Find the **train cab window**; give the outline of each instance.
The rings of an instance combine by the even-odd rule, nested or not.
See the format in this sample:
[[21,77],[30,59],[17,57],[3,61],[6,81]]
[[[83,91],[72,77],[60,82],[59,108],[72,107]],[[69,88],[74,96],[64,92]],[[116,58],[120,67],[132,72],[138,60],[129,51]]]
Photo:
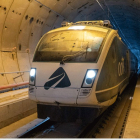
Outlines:
[[117,41],[117,37],[115,37],[111,45],[112,49],[112,52],[113,64],[116,60],[116,55],[117,51],[116,53]]
[[83,29],[85,30],[65,30],[49,33],[46,34],[41,40],[38,46],[37,47],[33,61],[36,62],[59,62],[63,59],[67,60],[67,62],[91,62],[95,63],[99,57],[100,53],[102,49],[102,45],[105,38],[107,34],[108,30],[104,31],[100,30],[89,30]]

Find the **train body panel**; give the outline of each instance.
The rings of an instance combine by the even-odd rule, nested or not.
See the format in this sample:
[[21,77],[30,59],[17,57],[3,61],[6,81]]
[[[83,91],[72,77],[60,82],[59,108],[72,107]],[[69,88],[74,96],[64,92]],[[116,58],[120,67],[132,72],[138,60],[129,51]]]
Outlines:
[[[86,110],[92,111],[91,114],[94,115],[93,108],[100,108],[101,112],[107,107],[114,103],[118,95],[122,93],[122,92],[128,84],[131,72],[136,72],[137,68],[137,60],[135,56],[130,52],[120,39],[118,34],[115,30],[100,26],[82,26],[75,25],[71,26],[60,28],[53,30],[44,35],[38,44],[38,46],[35,51],[34,59],[32,65],[32,69],[30,73],[30,78],[29,95],[30,99],[36,101],[38,105],[38,117],[43,118],[50,116],[56,120],[56,116],[52,115],[56,112],[59,112],[58,119],[59,120],[61,116],[66,115],[65,113],[69,111],[74,112],[79,112],[86,113]],[[136,64],[130,64],[134,61]],[[60,105],[63,108],[59,109]],[[50,107],[51,113],[48,110]]]
[[[36,67],[36,98],[38,101],[50,103],[60,102],[62,104],[69,105],[73,104],[73,105],[77,104],[77,99],[79,94],[79,97],[81,92],[81,86],[84,78],[87,71],[87,66],[88,68],[89,69],[98,69],[98,68],[97,64],[90,64],[84,63],[86,64],[74,63],[70,63],[63,66],[60,66],[60,63],[47,63],[47,65],[46,67],[46,63],[35,63],[35,66],[33,62],[33,64],[32,67]],[[50,77],[57,71],[55,78],[56,77],[60,75],[60,77],[54,81],[53,85],[48,88],[49,89],[45,89],[45,84],[50,81]],[[97,103],[96,97],[94,97],[91,102],[87,101],[86,102],[87,105],[91,104],[91,103],[96,105]],[[64,73],[67,75],[61,77],[61,73],[62,74]],[[62,84],[58,86],[60,87],[59,88],[55,87],[59,84],[57,83]],[[88,95],[90,92],[91,88],[88,88],[89,92]],[[64,83],[62,80],[63,77]],[[82,88],[83,91],[85,89],[83,88]],[[85,66],[83,69],[83,65]],[[41,68],[40,66],[41,64]]]
[[132,73],[136,73],[138,69],[138,60],[134,54],[130,51],[129,57],[130,63],[130,72]]
[[125,88],[128,83],[129,71],[129,59],[127,56],[128,50],[126,46],[121,42],[117,36],[115,36],[108,51],[108,53],[105,60],[102,69],[101,67],[101,72],[99,77],[96,89],[97,93],[96,91],[97,100],[100,102],[103,102],[110,99],[117,97],[118,93],[122,93],[123,90],[121,90]]

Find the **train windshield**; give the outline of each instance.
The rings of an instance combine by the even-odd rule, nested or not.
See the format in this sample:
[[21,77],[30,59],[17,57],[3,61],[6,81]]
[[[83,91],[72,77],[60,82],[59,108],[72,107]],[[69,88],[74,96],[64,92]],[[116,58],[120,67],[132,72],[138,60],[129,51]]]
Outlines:
[[41,40],[39,44],[38,43],[38,47],[36,50],[33,62],[59,62],[63,60],[67,61],[68,62],[79,62],[77,63],[84,62],[89,62],[93,63],[97,62],[97,60],[100,54],[102,48],[102,44],[105,37],[106,37],[107,31],[105,32],[94,30],[67,30],[63,31],[59,31],[51,33],[46,34]]

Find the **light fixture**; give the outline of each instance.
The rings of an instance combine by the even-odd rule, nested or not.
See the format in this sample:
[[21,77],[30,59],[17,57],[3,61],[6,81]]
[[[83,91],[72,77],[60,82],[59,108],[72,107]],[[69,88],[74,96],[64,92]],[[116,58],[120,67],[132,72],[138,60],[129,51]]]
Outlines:
[[96,73],[94,70],[89,70],[87,73],[87,78],[91,78],[95,77]]
[[34,76],[35,74],[35,69],[31,69],[30,72],[30,76]]
[[82,30],[86,27],[84,26],[72,26],[67,29],[81,30]]
[[84,80],[81,87],[84,88],[91,88],[94,82],[95,78],[97,74],[97,71],[99,70],[94,69],[91,69],[87,70]]
[[29,85],[30,85],[34,86],[35,84],[36,73],[36,69],[35,68],[31,68],[30,73]]

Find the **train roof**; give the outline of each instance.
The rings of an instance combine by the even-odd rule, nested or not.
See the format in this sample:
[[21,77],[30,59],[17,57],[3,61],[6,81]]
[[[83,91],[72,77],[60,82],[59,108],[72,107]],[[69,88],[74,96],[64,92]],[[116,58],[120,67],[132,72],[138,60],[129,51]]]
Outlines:
[[93,21],[79,21],[75,23],[71,22],[64,21],[61,23],[62,27],[66,26],[77,25],[84,25],[88,26],[88,25],[92,26],[97,25],[106,27],[111,28],[112,28],[112,26],[109,20],[103,20],[105,21],[101,20],[97,20]]
[[75,23],[65,22],[67,21],[62,22],[62,27],[55,29],[52,30],[47,33],[50,33],[59,31],[68,30],[85,30],[83,29],[92,30],[96,30],[104,32],[107,32],[109,30],[114,30],[110,28],[112,28],[112,26],[108,20],[102,21],[103,20],[99,20],[97,21],[79,21]]

